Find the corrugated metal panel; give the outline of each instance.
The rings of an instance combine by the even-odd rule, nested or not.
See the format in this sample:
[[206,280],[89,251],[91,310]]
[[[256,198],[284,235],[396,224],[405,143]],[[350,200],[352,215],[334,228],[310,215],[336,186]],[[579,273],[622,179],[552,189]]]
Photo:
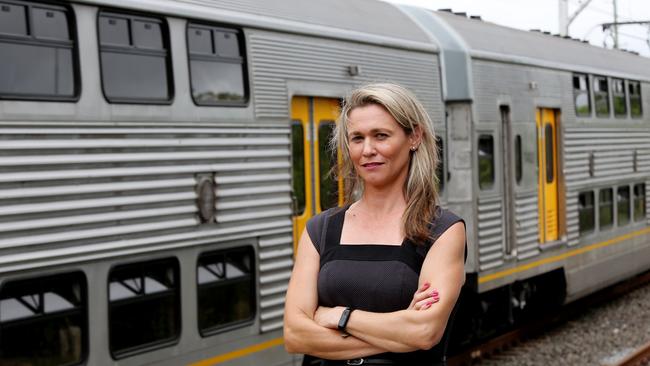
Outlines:
[[286,294],[286,287],[293,265],[293,238],[290,232],[286,234],[271,236],[260,239],[259,244],[260,248],[259,252],[260,294],[260,309],[261,331],[264,332],[282,328],[283,324],[284,306],[284,302]]
[[486,270],[500,266],[504,263],[503,258],[503,238],[502,203],[501,197],[494,197],[492,198],[479,198],[478,203],[478,231],[479,253],[479,264],[480,270]]
[[[359,44],[348,44],[326,40],[318,40],[297,36],[282,35],[259,31],[251,31],[248,35],[248,43],[253,82],[253,92],[255,103],[255,112],[258,117],[288,118],[289,102],[286,80],[297,81],[314,81],[355,85],[380,81],[392,81],[400,84],[415,92],[435,121],[443,121],[443,108],[441,97],[438,59],[436,54],[408,52]],[[347,73],[350,65],[360,66],[360,76],[352,77]]]
[[[137,251],[157,250],[162,246],[210,237],[213,242],[225,237],[250,238],[280,230],[291,235],[289,129],[285,127],[245,128],[209,127],[145,128],[141,126],[108,128],[80,123],[76,126],[20,127],[0,127],[0,273],[11,269],[57,263],[67,263],[90,258],[97,259]],[[216,182],[216,212],[217,222],[198,228],[195,187],[198,175],[213,175]],[[271,259],[275,264],[266,263],[265,271],[276,273],[282,266],[291,268],[286,259]],[[276,283],[286,282],[287,275],[277,277]]]
[[343,29],[353,31],[425,42],[429,41],[426,35],[405,15],[392,5],[382,1],[366,0],[356,0],[352,2],[345,0],[333,0],[305,2],[301,0],[222,0],[218,1],[208,0],[176,0],[188,4],[193,4],[203,8],[213,8],[252,14],[259,16]]
[[569,245],[577,245],[579,242],[579,224],[578,201],[578,191],[569,191],[566,195],[566,213],[567,235]]
[[650,79],[650,62],[647,58],[625,52],[611,50],[536,32],[529,32],[498,25],[494,23],[481,21],[442,12],[436,12],[456,31],[461,35],[472,51],[487,53],[503,56],[515,56],[525,58],[533,62],[550,62],[564,65],[576,70],[583,68],[597,69],[626,75],[635,74]]
[[516,227],[517,249],[517,255],[518,259],[523,259],[532,257],[540,253],[539,246],[539,226],[538,199],[537,194],[531,193],[517,195],[515,202],[515,217]]
[[[569,190],[576,187],[593,185],[603,179],[632,179],[640,173],[650,172],[650,132],[645,128],[630,128],[625,130],[608,128],[572,128],[565,128],[564,145],[565,177],[566,183]],[[590,155],[593,155],[593,176],[589,175]],[[636,163],[636,171],[633,169]]]

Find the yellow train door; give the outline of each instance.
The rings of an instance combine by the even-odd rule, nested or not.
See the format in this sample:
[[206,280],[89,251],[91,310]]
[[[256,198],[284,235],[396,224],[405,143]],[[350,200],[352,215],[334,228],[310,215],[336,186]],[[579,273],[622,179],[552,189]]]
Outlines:
[[559,239],[559,204],[558,200],[559,196],[558,191],[559,187],[558,180],[558,158],[557,127],[556,111],[551,109],[538,109],[536,115],[538,154],[538,173],[539,231],[540,243],[551,242]]
[[339,100],[328,98],[305,97],[301,96],[292,98],[291,126],[292,142],[292,195],[294,210],[294,250],[309,218],[331,207],[342,205],[343,201],[343,187],[341,179],[335,180],[330,172],[333,167],[338,165],[338,154],[331,154],[328,145],[340,109]]

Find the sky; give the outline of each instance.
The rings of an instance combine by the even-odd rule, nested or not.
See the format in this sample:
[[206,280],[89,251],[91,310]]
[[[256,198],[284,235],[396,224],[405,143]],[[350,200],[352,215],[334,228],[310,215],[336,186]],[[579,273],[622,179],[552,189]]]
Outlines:
[[[465,12],[469,15],[479,15],[484,20],[507,26],[526,30],[537,29],[554,33],[559,33],[558,19],[559,7],[558,0],[386,0],[391,2],[408,4],[436,10],[450,8],[455,12]],[[613,38],[610,33],[603,32],[600,24],[614,21],[614,2],[616,1],[618,12],[618,21],[650,21],[650,0],[596,0],[592,0],[569,26],[569,35],[575,38],[588,40],[592,45],[613,47]],[[637,52],[646,57],[650,57],[650,48],[648,39],[650,35],[650,25],[628,25],[619,27],[619,47],[625,49]],[[569,15],[573,15],[585,0],[568,0]]]

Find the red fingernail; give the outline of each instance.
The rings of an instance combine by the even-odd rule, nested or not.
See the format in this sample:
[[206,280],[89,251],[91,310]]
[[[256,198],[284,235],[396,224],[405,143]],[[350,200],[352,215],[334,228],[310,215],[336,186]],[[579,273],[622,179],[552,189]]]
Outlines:
[[423,285],[423,289],[425,289],[429,287],[431,285],[428,283],[424,283]]

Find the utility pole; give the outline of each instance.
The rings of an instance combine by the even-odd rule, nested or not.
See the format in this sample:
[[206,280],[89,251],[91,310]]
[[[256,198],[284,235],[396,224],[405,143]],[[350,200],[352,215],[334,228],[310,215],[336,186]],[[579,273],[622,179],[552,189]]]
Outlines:
[[559,34],[562,36],[567,36],[569,32],[568,31],[570,25],[575,19],[586,7],[592,0],[585,0],[574,13],[570,17],[568,14],[568,0],[559,0]]
[[613,0],[613,8],[614,20],[613,31],[614,49],[618,49],[619,47],[618,26],[618,21],[617,4],[617,0]]

